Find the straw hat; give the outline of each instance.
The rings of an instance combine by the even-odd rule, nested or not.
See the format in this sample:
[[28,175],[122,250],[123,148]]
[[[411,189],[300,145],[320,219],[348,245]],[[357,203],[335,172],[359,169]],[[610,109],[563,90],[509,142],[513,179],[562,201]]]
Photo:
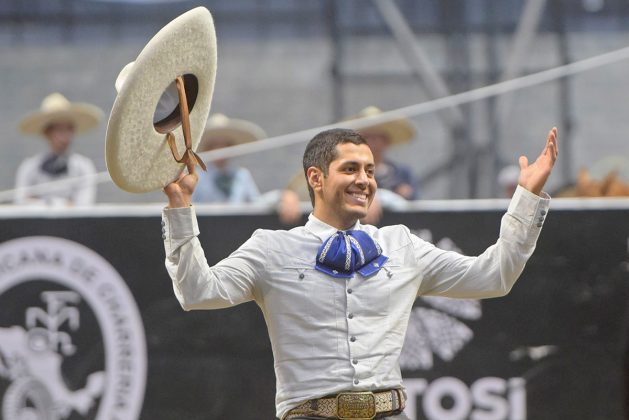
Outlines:
[[214,138],[225,138],[230,140],[233,145],[247,143],[267,137],[265,131],[255,123],[240,119],[230,118],[223,114],[218,113],[213,115],[209,118],[197,151],[202,152],[211,149],[211,144]]
[[90,104],[71,102],[60,93],[52,93],[44,98],[41,104],[40,109],[29,114],[20,122],[19,127],[22,132],[26,134],[43,134],[46,127],[52,123],[66,121],[72,122],[75,128],[76,133],[82,133],[95,127],[102,117],[103,113],[100,108]]
[[177,90],[173,83],[177,77],[183,76],[189,111],[192,150],[196,150],[208,116],[213,92],[216,73],[216,37],[211,13],[205,7],[197,7],[176,18],[159,31],[148,43],[134,62],[124,67],[117,78],[115,85],[118,93],[110,115],[107,131],[106,158],[109,173],[118,187],[129,192],[145,192],[160,189],[177,178],[186,164],[176,162],[166,141],[166,133],[172,131],[180,154],[185,150],[178,105]]
[[[399,144],[406,143],[413,139],[416,134],[416,130],[413,124],[405,117],[401,117],[397,119],[364,127],[357,130],[362,133],[373,132],[377,131],[382,132],[387,135],[391,142],[391,144]],[[360,111],[358,114],[345,119],[345,121],[361,118],[365,118],[374,117],[382,113],[380,109],[374,106],[369,106]]]

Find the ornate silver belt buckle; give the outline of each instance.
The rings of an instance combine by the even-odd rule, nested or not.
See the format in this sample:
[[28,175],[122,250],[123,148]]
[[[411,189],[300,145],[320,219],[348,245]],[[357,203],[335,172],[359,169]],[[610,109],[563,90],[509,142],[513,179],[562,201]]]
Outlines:
[[346,393],[339,393],[336,398],[337,406],[337,417],[341,420],[370,420],[376,417],[376,400],[374,394],[371,392],[348,392]]

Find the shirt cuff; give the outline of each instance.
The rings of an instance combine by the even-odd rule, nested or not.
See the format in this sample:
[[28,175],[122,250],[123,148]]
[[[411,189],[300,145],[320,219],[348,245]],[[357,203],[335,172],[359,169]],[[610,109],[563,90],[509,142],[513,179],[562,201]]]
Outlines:
[[525,227],[527,239],[533,242],[537,240],[549,209],[550,197],[545,191],[539,196],[518,185],[509,205],[507,213],[513,217]]
[[196,236],[200,233],[195,211],[193,206],[181,208],[164,208],[162,212],[162,237],[164,244],[167,257],[174,252],[181,246]]

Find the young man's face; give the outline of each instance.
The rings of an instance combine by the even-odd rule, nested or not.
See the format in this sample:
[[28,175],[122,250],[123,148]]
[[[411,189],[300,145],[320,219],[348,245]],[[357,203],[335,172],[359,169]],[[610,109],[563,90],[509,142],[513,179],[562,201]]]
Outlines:
[[375,167],[373,155],[369,147],[365,144],[342,143],[336,146],[337,156],[329,165],[327,177],[323,175],[322,171],[316,168],[311,168],[309,180],[315,191],[316,196],[314,214],[319,219],[339,229],[348,229],[359,219],[365,217],[377,190],[377,186],[374,176]]

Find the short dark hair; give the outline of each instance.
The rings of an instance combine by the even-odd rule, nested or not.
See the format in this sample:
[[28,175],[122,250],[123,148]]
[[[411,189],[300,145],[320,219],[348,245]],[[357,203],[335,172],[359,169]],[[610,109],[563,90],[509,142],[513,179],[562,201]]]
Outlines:
[[330,163],[337,157],[337,152],[336,147],[338,144],[351,143],[358,145],[367,143],[363,136],[354,130],[337,128],[321,132],[314,136],[307,145],[303,157],[303,168],[312,205],[314,206],[314,191],[308,181],[307,172],[309,167],[316,167],[322,170],[325,176],[327,176]]

